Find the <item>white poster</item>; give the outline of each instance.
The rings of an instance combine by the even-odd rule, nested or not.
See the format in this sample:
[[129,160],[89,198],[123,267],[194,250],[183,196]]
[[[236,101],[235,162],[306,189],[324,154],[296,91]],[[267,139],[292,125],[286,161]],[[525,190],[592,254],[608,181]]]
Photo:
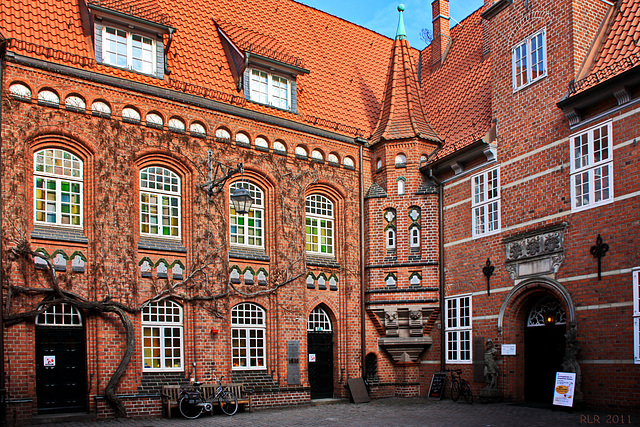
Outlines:
[[316,354],[310,354],[308,355],[309,357],[309,362],[316,362]]
[[55,367],[56,363],[55,360],[55,356],[51,355],[47,356],[44,356],[44,361],[43,365],[46,367]]
[[561,406],[572,407],[574,397],[575,381],[576,373],[558,372],[556,374],[553,404]]

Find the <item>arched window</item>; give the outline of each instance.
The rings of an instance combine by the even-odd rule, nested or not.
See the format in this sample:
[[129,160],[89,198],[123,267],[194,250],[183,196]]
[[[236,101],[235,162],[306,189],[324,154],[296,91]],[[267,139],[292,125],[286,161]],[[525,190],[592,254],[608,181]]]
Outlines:
[[308,157],[308,153],[306,149],[302,146],[296,146],[295,150],[295,154],[296,156],[305,158]]
[[125,121],[131,123],[140,123],[141,117],[140,113],[135,109],[131,107],[127,107],[122,110],[122,115],[123,121]]
[[397,179],[397,194],[400,195],[404,195],[405,193],[405,186],[406,182],[405,178],[401,177]]
[[273,147],[275,152],[277,152],[281,154],[286,154],[287,150],[286,147],[283,142],[279,141],[275,141]]
[[237,181],[230,185],[229,196],[238,188],[246,188],[253,199],[253,203],[250,212],[245,214],[237,214],[231,202],[230,204],[230,243],[234,245],[241,245],[264,248],[264,195],[262,190],[252,183],[244,181]]
[[319,194],[315,194],[307,196],[305,205],[306,221],[306,252],[322,255],[334,255],[334,213],[333,204],[331,200],[324,196]]
[[349,157],[345,157],[343,161],[343,165],[347,168],[355,168],[355,164],[353,158]]
[[394,208],[390,208],[385,211],[384,216],[384,220],[386,221],[386,225],[384,230],[385,234],[386,248],[388,250],[396,250],[396,212]]
[[325,310],[320,307],[316,307],[310,314],[308,319],[307,328],[307,332],[332,332],[332,324],[329,316]]
[[395,158],[395,167],[399,168],[402,167],[406,167],[407,161],[406,155],[401,153],[402,154],[398,154]]
[[328,162],[332,164],[339,165],[339,159],[336,153],[330,153],[327,158]]
[[186,124],[185,123],[182,119],[175,117],[174,117],[169,120],[168,125],[168,129],[171,131],[179,133],[184,133],[186,128]]
[[241,303],[232,308],[231,313],[232,366],[233,370],[250,369],[266,369],[266,360],[265,356],[266,350],[266,318],[265,311],[258,305],[251,303]]
[[83,98],[77,95],[70,95],[65,98],[65,107],[66,109],[80,112],[84,112],[86,109],[86,103]]
[[416,250],[420,248],[420,231],[421,227],[420,223],[421,217],[421,210],[418,206],[414,206],[409,209],[409,217],[411,221],[411,225],[409,227],[410,242],[410,246],[412,250]]
[[183,313],[180,305],[170,300],[161,300],[147,305],[142,311],[142,336],[143,366],[145,371],[183,371]]
[[60,303],[50,307],[44,312],[40,314],[36,317],[36,324],[41,326],[72,327],[77,327],[83,325],[82,317],[78,309],[72,305],[67,303]]
[[9,91],[12,96],[19,99],[24,100],[30,100],[32,95],[30,88],[25,85],[21,83],[14,83],[9,86]]
[[414,225],[410,228],[410,246],[412,249],[415,248],[419,248],[420,246],[420,228]]
[[181,186],[180,179],[176,173],[163,167],[152,166],[140,170],[140,229],[142,235],[157,237],[172,237],[179,238],[181,234]]
[[249,146],[252,144],[248,135],[242,132],[238,132],[236,135],[236,143],[239,145],[245,146]]
[[202,137],[206,136],[206,130],[203,124],[202,124],[198,122],[193,122],[190,126],[190,133],[193,135],[197,136]]
[[267,140],[263,137],[262,137],[258,136],[260,137],[256,137],[254,142],[256,147],[257,148],[261,148],[267,150],[269,149],[269,145]]
[[317,150],[313,150],[312,153],[312,158],[313,160],[321,162],[324,161],[324,157],[321,151]]
[[215,134],[216,138],[228,140],[232,139],[231,138],[231,134],[227,130],[223,128],[218,128],[220,129],[217,129]]
[[381,170],[383,165],[382,161],[383,160],[379,158],[378,160],[377,158],[376,169],[377,171]]
[[105,117],[110,117],[111,113],[111,109],[110,107],[106,102],[102,101],[94,101],[92,104],[92,114],[96,116]]
[[44,224],[81,227],[83,223],[83,163],[79,158],[69,152],[58,149],[45,149],[34,153],[34,180],[35,222]]
[[38,92],[38,102],[42,104],[53,106],[58,106],[60,102],[59,96],[51,90],[45,89]]
[[148,113],[146,117],[146,122],[147,126],[155,128],[160,128],[160,130],[163,126],[163,119],[159,114],[155,113]]

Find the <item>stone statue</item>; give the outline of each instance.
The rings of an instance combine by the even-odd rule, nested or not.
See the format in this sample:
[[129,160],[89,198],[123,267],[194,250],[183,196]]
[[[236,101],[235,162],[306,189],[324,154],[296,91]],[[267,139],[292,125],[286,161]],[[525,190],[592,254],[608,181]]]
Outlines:
[[575,373],[576,375],[574,395],[576,400],[581,400],[583,396],[581,390],[581,369],[577,359],[577,357],[581,350],[581,348],[578,344],[577,337],[577,333],[575,327],[570,327],[566,333],[565,336],[566,343],[565,354],[562,364],[562,368],[564,372]]
[[484,369],[484,373],[485,379],[487,383],[486,389],[491,390],[496,390],[497,388],[498,366],[496,360],[497,351],[493,344],[492,339],[488,338],[486,342],[486,349],[484,357],[485,366]]

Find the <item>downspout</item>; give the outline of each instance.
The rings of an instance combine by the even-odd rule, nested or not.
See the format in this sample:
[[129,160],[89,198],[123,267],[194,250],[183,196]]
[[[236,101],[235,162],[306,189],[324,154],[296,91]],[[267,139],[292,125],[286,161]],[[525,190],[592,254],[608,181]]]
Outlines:
[[[6,411],[6,399],[4,358],[4,292],[4,282],[2,258],[0,255],[0,426],[7,426]],[[0,100],[3,93],[4,69],[4,61],[7,45],[10,39],[5,39],[1,36],[0,45]],[[0,154],[2,150],[2,104],[0,101]],[[2,218],[2,192],[0,191],[0,230],[2,230],[3,221]],[[0,254],[3,253],[2,239],[0,239]],[[0,173],[0,189],[2,188],[2,177]]]
[[445,358],[446,354],[445,341],[444,308],[445,288],[445,263],[444,240],[444,211],[443,206],[444,202],[443,198],[444,188],[443,183],[434,176],[432,169],[429,169],[429,177],[438,187],[438,200],[439,234],[438,244],[439,246],[439,291],[440,329],[441,340],[440,351],[440,359],[441,371],[444,371],[446,367]]
[[164,66],[165,70],[164,71],[167,75],[171,74],[171,70],[169,69],[168,60],[168,53],[170,49],[172,43],[173,35],[176,30],[173,28],[169,27],[168,29],[169,31],[167,43],[164,50]]
[[365,231],[364,220],[365,216],[364,209],[364,186],[363,163],[363,148],[367,141],[363,138],[357,137],[354,141],[359,144],[359,193],[360,233],[360,315],[361,329],[360,333],[361,349],[361,366],[362,378],[366,379],[365,363],[366,357],[366,328],[365,319],[366,315],[365,308]]

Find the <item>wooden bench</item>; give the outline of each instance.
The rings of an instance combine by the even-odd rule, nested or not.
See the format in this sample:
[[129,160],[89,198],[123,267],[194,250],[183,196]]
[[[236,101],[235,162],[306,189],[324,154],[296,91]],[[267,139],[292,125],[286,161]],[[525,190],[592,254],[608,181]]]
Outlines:
[[[164,409],[166,410],[164,412],[168,418],[172,418],[172,408],[177,408],[180,395],[180,385],[163,385],[161,395]],[[251,413],[252,409],[252,398],[250,393],[245,390],[243,383],[233,383],[222,385],[225,389],[230,391],[237,397],[239,405],[246,405]],[[208,400],[215,392],[216,384],[204,384],[201,387],[205,400]],[[214,406],[220,405],[216,399],[213,403]]]

